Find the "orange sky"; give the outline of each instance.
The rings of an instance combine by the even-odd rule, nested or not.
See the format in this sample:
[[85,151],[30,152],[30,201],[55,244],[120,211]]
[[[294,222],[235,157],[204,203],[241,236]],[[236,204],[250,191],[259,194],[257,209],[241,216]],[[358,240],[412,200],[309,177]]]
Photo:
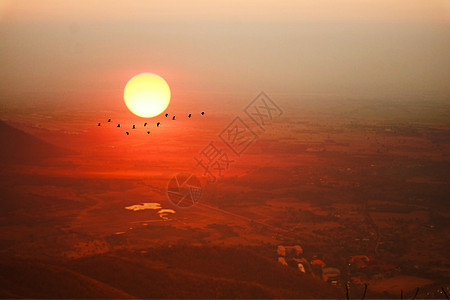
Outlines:
[[0,94],[3,104],[10,104],[36,102],[39,97],[60,103],[73,103],[88,98],[121,100],[124,85],[129,78],[140,72],[153,72],[161,75],[169,82],[175,99],[187,102],[202,98],[206,101],[217,96],[251,98],[260,91],[295,101],[303,95],[327,95],[345,97],[387,98],[410,97],[434,97],[448,99],[450,92],[448,81],[450,74],[448,51],[450,47],[450,3],[443,0],[376,1],[360,0],[266,1],[93,1],[0,1]]
[[445,0],[344,0],[290,0],[284,1],[274,0],[270,1],[250,0],[245,1],[233,0],[210,1],[206,0],[172,1],[121,1],[113,0],[89,1],[88,5],[82,1],[69,1],[47,0],[42,1],[32,0],[24,2],[10,0],[1,2],[0,6],[3,20],[52,22],[57,21],[121,21],[141,19],[146,20],[150,18],[164,21],[168,19],[172,21],[181,20],[214,20],[257,21],[311,21],[386,22],[449,22],[449,15],[450,3]]

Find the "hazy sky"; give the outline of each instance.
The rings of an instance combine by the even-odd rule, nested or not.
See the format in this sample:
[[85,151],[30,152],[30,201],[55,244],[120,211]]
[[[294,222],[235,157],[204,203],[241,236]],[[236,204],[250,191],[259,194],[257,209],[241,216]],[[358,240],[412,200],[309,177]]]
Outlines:
[[191,97],[211,97],[218,94],[254,96],[261,89],[272,95],[285,95],[293,99],[303,94],[320,94],[345,96],[396,97],[430,95],[443,98],[450,97],[450,1],[440,0],[346,0],[250,1],[56,1],[0,1],[0,97],[3,104],[33,101],[29,95],[43,95],[52,101],[72,102],[94,95],[100,99],[121,98],[125,82],[135,74],[146,71],[158,73],[168,81],[174,96],[185,101]]

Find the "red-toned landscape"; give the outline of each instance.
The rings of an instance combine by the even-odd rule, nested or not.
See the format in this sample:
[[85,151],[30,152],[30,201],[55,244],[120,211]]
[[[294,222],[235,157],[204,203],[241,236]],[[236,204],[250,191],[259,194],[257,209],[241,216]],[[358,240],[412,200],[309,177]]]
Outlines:
[[446,299],[450,293],[450,212],[449,208],[450,182],[450,5],[444,1],[432,0],[342,0],[248,0],[182,1],[126,0],[63,1],[51,0],[0,0],[0,298],[53,299]]
[[[418,286],[423,295],[431,295],[448,281],[448,227],[449,129],[446,117],[449,107],[445,104],[421,105],[416,103],[406,106],[381,103],[367,107],[349,103],[347,108],[332,108],[328,114],[319,113],[314,108],[290,107],[277,119],[260,136],[213,184],[195,166],[194,158],[233,118],[232,113],[210,111],[203,117],[197,116],[191,120],[165,121],[149,136],[140,128],[128,137],[116,126],[95,126],[98,119],[106,119],[116,113],[45,112],[36,119],[11,115],[14,122],[1,122],[1,135],[11,143],[2,149],[2,264],[3,272],[1,295],[8,297],[154,297],[158,298],[199,297],[287,298],[344,297],[347,280],[353,295],[363,295],[364,283],[368,284],[367,297],[396,297],[402,288],[405,294],[413,294]],[[189,208],[178,208],[168,201],[166,190],[168,180],[179,172],[194,172],[203,182],[203,194],[198,204]],[[300,271],[287,252],[288,267],[278,263],[277,247],[282,246],[302,246],[306,274]],[[341,271],[335,281],[326,279],[314,260]],[[143,203],[160,203],[159,208],[174,210],[164,215],[154,209],[132,210],[125,208]],[[89,285],[86,289],[78,290],[77,285]],[[363,119],[364,109],[371,114]],[[35,283],[36,273],[42,282]]]

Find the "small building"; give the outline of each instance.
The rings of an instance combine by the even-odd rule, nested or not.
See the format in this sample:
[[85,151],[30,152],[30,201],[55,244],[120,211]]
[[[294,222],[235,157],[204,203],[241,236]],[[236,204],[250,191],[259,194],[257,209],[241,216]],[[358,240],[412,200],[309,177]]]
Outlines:
[[368,263],[370,262],[370,260],[368,256],[362,255],[359,255],[355,256],[351,256],[349,260],[349,266],[353,266],[359,269],[366,268]]
[[278,262],[282,264],[283,265],[288,266],[288,265],[284,257],[278,257]]
[[291,246],[287,246],[279,245],[277,249],[277,251],[278,255],[286,257],[287,255],[295,257],[299,257],[303,254],[303,250],[301,246],[299,245]]
[[341,274],[341,271],[337,268],[329,267],[325,267],[323,268],[322,269],[322,279],[326,282],[340,281],[339,280]]
[[306,273],[306,270],[303,264],[302,263],[298,263],[298,268],[302,273]]
[[322,268],[326,266],[326,263],[323,261],[319,259],[315,259],[311,261],[311,265],[318,265],[322,267]]

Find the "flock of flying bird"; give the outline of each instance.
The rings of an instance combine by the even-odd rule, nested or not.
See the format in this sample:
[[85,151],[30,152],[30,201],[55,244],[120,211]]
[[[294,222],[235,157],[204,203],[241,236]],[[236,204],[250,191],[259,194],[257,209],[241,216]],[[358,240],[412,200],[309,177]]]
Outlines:
[[[156,125],[156,127],[159,127],[161,123],[159,122],[157,122]],[[132,125],[132,129],[136,129],[136,125]],[[191,118],[192,116],[192,114],[188,114],[188,118]],[[176,120],[175,114],[172,118],[172,120]],[[146,121],[143,126],[146,127],[148,124]],[[111,123],[111,119],[108,119],[107,122],[110,123]],[[204,114],[205,116],[205,112],[201,112],[202,117]],[[166,113],[165,116],[166,118],[170,115]],[[126,134],[127,135],[129,135],[131,133],[127,131]],[[117,127],[121,127],[120,122],[117,126]],[[101,126],[101,124],[99,121],[98,126]],[[147,134],[150,134],[150,131],[147,131]]]

